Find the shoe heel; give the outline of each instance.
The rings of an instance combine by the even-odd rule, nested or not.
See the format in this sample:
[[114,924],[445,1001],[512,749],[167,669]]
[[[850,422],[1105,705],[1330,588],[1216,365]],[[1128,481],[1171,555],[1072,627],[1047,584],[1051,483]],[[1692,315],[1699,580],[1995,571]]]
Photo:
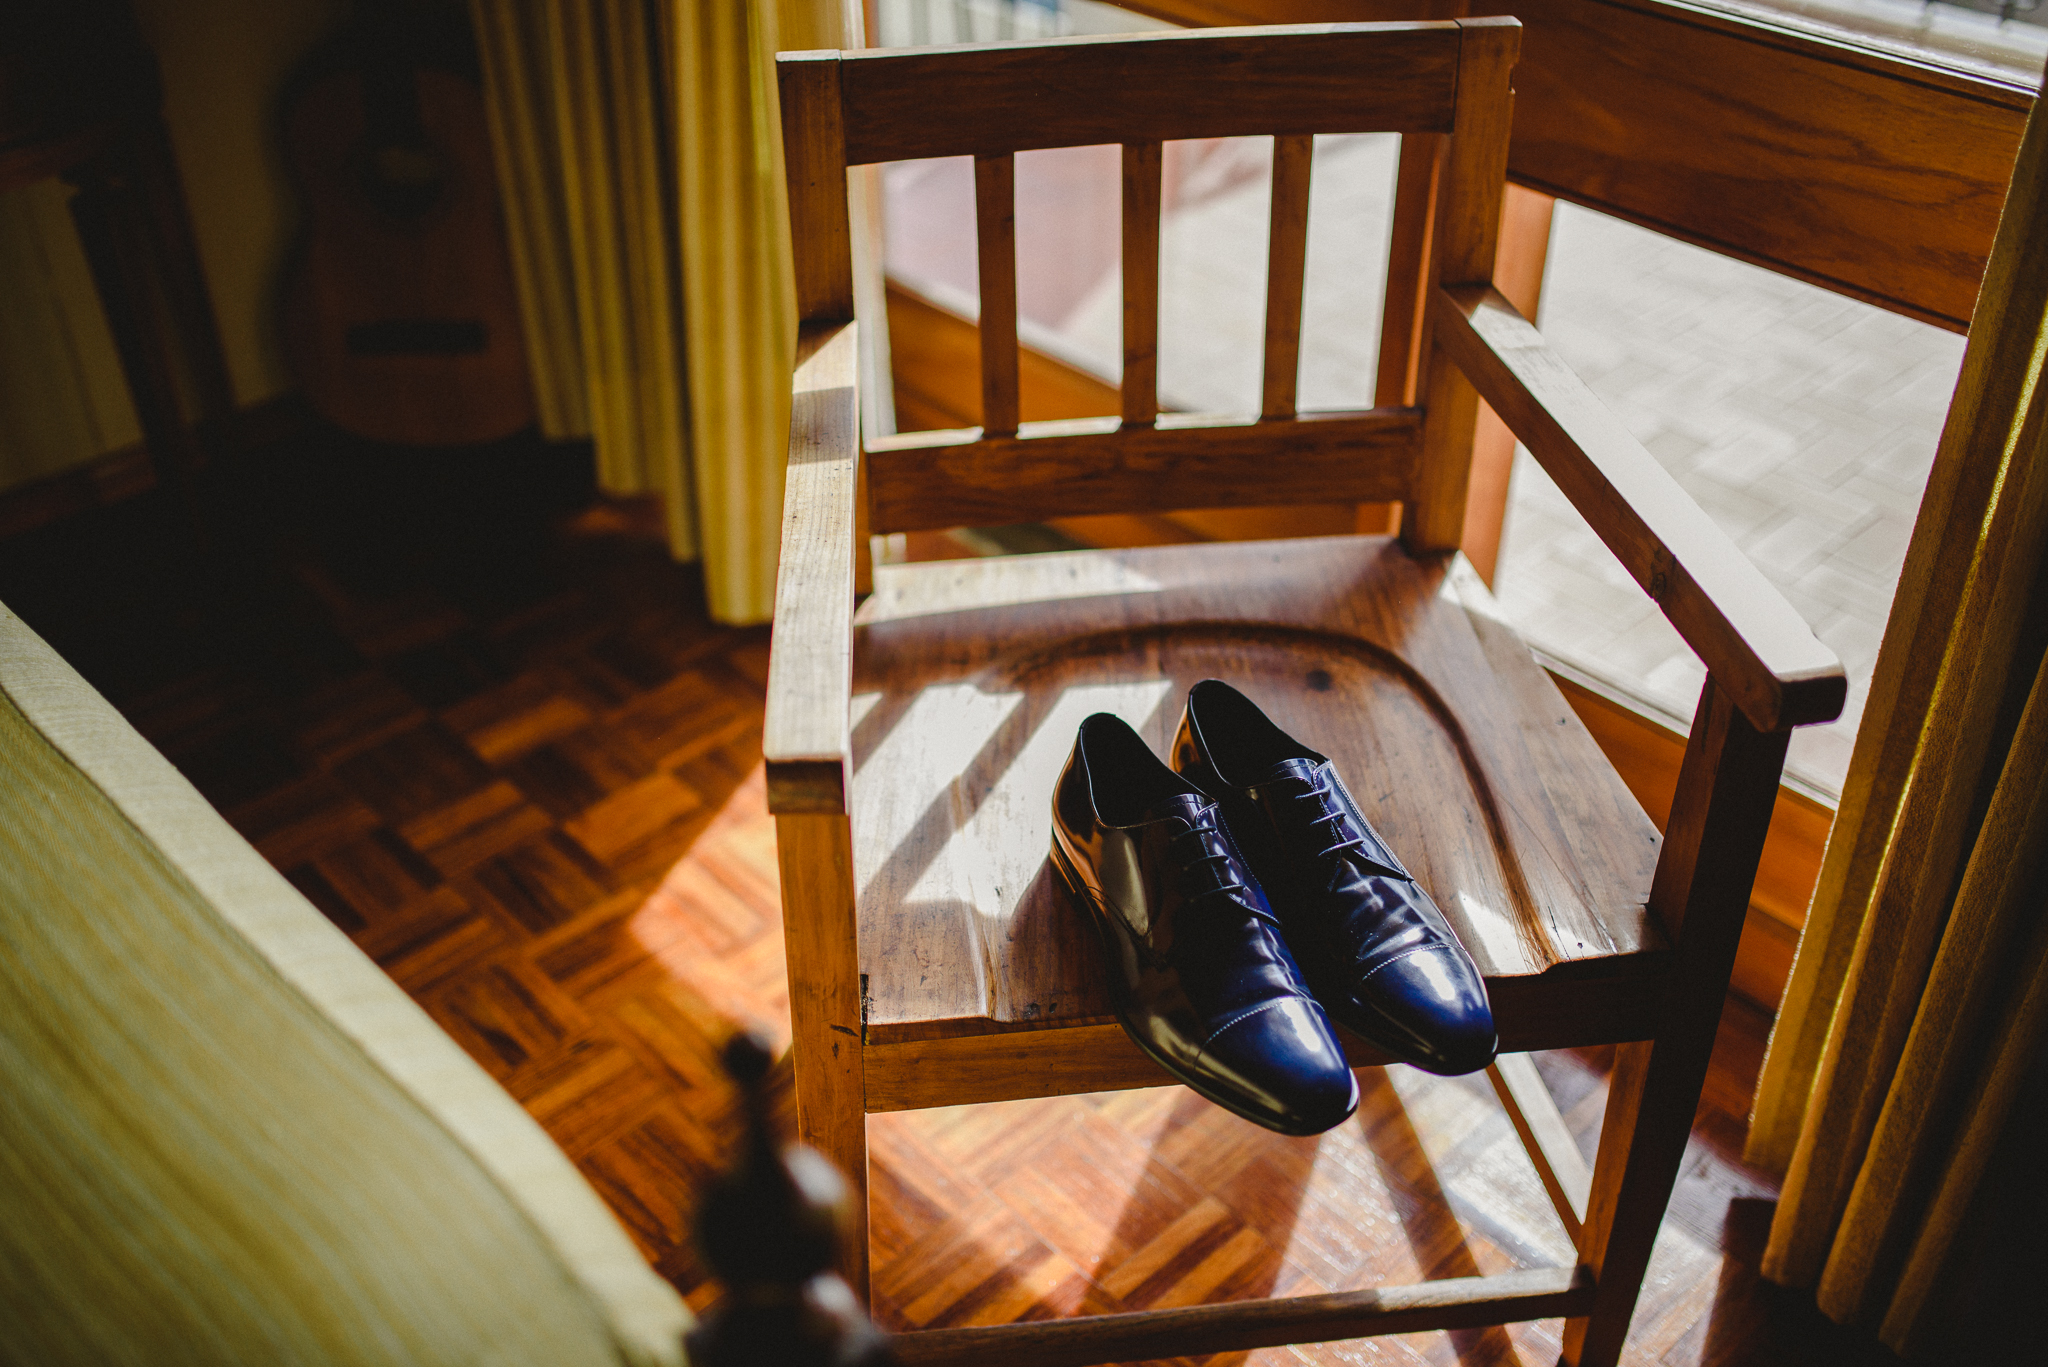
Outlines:
[[1056,839],[1051,842],[1049,860],[1071,903],[1078,912],[1090,909],[1090,900],[1083,890],[1083,885],[1069,858]]

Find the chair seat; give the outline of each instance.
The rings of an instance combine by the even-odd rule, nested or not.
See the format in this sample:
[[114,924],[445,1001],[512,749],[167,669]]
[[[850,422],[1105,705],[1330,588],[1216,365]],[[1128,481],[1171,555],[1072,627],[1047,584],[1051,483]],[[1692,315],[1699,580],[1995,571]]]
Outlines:
[[[1077,552],[882,567],[856,621],[853,692],[854,842],[871,1111],[971,1100],[1163,1082],[1114,1024],[1095,931],[1061,896],[1047,864],[1050,792],[1085,715],[1115,712],[1165,755],[1189,685],[1216,676],[1243,688],[1287,731],[1332,756],[1367,816],[1434,897],[1487,977],[1507,1050],[1649,1036],[1668,945],[1645,908],[1661,837],[1462,557],[1413,559],[1394,538],[1346,537]],[[1385,1061],[1352,1039],[1354,1063]]]

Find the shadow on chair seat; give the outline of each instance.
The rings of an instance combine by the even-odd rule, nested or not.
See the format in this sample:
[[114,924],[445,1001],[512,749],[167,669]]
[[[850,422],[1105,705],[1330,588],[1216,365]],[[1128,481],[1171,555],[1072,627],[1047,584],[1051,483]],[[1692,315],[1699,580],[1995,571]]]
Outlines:
[[[1411,557],[1394,538],[1343,538],[1167,547],[885,567],[855,621],[853,819],[872,1110],[964,1101],[962,1070],[991,1070],[989,1097],[1053,1093],[1158,1084],[1164,1075],[1116,1035],[1095,932],[1046,875],[1049,795],[1082,718],[1098,710],[1119,714],[1164,755],[1190,685],[1222,677],[1249,691],[1283,727],[1332,755],[1370,819],[1439,902],[1490,981],[1508,1049],[1554,1048],[1649,1031],[1665,943],[1645,909],[1660,838],[1545,673],[1492,615],[1491,596],[1462,560]],[[1601,1020],[1559,1011],[1553,982],[1611,977]],[[1356,1063],[1385,1058],[1354,1038]]]

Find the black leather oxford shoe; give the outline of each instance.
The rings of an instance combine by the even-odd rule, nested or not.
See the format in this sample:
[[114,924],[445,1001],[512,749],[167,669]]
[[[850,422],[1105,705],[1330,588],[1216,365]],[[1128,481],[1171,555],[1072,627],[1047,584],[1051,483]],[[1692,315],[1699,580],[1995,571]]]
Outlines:
[[1054,793],[1051,861],[1076,905],[1086,908],[1104,939],[1116,1013],[1135,1043],[1174,1077],[1215,1103],[1270,1129],[1295,1136],[1322,1132],[1347,1118],[1358,1104],[1357,1085],[1324,1011],[1305,986],[1263,895],[1224,830],[1213,802],[1163,764],[1128,725],[1108,713],[1086,719]]
[[1216,679],[1191,688],[1173,751],[1173,768],[1216,800],[1280,917],[1285,935],[1317,997],[1337,1020],[1404,1061],[1445,1076],[1470,1072],[1489,1065],[1496,1051],[1496,1033],[1483,978],[1437,907],[1370,826],[1328,759],[1287,735],[1241,692]]

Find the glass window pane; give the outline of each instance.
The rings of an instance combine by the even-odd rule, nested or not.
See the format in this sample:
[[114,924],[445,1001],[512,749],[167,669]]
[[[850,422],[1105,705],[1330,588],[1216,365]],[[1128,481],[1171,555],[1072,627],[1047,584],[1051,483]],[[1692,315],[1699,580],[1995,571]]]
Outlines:
[[2048,8],[2039,0],[1795,0],[1703,0],[1707,7],[1741,17],[1759,19],[1894,55],[2038,89],[2048,48]]
[[[1839,792],[1886,617],[1964,350],[1963,337],[1576,207],[1558,204],[1540,317],[1545,336],[1603,400],[1786,596],[1844,662],[1850,677],[1848,708],[1838,723],[1795,731],[1788,765],[1794,775],[1831,794]],[[1703,674],[1698,661],[1528,455],[1518,452],[1496,588],[1512,620],[1538,650],[1635,694],[1681,722],[1691,715]]]

